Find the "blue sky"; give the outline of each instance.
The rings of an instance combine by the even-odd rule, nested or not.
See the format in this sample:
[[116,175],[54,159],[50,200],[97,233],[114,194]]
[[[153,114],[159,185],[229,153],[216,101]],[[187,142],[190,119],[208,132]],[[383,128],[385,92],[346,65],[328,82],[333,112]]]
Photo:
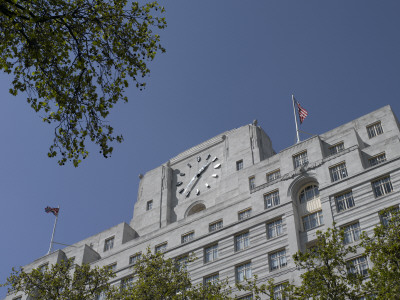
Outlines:
[[[12,96],[8,94],[11,78],[0,72],[0,96],[2,103],[0,114],[0,189],[1,193],[0,220],[1,243],[0,252],[0,282],[4,282],[12,268],[27,264],[47,253],[54,217],[44,212],[44,207],[61,205],[55,240],[60,243],[71,244],[124,221],[129,223],[137,195],[138,175],[154,168],[183,151],[225,131],[251,123],[255,118],[271,138],[277,152],[295,143],[295,135],[291,97],[292,92],[310,113],[300,129],[315,134],[320,134],[388,104],[400,115],[399,87],[400,79],[400,34],[399,1],[324,1],[214,0],[192,1],[176,0],[160,2],[165,5],[168,28],[160,34],[167,53],[160,55],[150,65],[151,72],[146,90],[141,93],[133,88],[127,91],[129,103],[118,105],[109,118],[116,130],[124,135],[125,143],[116,146],[112,158],[104,159],[93,146],[90,156],[78,169],[69,166],[59,167],[55,159],[47,159],[47,151],[52,139],[53,128],[43,123],[25,101],[26,95]],[[6,289],[1,288],[0,298],[5,296]]]

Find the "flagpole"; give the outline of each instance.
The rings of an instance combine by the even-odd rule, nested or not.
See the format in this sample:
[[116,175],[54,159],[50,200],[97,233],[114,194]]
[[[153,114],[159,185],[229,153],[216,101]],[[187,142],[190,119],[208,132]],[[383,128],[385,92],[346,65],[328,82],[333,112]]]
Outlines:
[[295,104],[294,95],[292,94],[293,109],[294,113],[295,122],[296,128],[296,132],[297,142],[295,143],[299,143],[300,141],[298,126],[296,113],[295,108]]
[[[52,250],[54,236],[57,223],[58,217],[58,212],[55,219],[53,230],[52,233],[52,235],[49,249],[47,254],[50,254]],[[59,208],[61,206],[58,206],[58,210]]]

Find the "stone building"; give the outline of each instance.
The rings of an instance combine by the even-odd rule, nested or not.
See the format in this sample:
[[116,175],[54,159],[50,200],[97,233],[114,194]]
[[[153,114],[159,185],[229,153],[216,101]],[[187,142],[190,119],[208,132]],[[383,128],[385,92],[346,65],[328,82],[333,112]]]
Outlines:
[[[357,242],[361,231],[370,232],[374,226],[380,222],[379,211],[389,207],[398,207],[400,186],[400,125],[389,105],[323,134],[315,136],[276,153],[268,136],[255,122],[223,133],[178,155],[159,167],[148,172],[141,177],[132,220],[130,224],[122,223],[63,249],[42,257],[24,267],[25,271],[73,257],[76,264],[88,263],[94,266],[111,265],[116,272],[115,285],[131,275],[130,267],[139,255],[149,247],[154,251],[164,251],[167,257],[183,257],[193,252],[198,259],[188,265],[194,283],[228,278],[229,282],[241,281],[244,277],[257,274],[262,283],[272,277],[277,284],[275,292],[279,292],[280,284],[289,281],[298,282],[298,275],[291,254],[312,246],[316,237],[316,231],[329,227],[334,222],[345,229],[347,243]],[[362,272],[368,267],[368,261],[364,257],[355,255],[352,259],[357,271]],[[25,299],[25,295],[10,295],[5,299]],[[251,295],[243,294],[244,299],[251,299]]]

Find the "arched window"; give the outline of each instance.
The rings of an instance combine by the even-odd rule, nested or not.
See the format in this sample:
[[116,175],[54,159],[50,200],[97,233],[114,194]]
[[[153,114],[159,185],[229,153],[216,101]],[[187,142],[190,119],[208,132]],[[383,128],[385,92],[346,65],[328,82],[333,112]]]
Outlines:
[[302,189],[299,194],[299,201],[301,204],[316,198],[319,198],[319,190],[317,185],[313,184],[311,184]]
[[200,203],[199,203],[195,205],[189,210],[189,211],[187,215],[188,216],[192,215],[206,209],[206,206],[204,204]]

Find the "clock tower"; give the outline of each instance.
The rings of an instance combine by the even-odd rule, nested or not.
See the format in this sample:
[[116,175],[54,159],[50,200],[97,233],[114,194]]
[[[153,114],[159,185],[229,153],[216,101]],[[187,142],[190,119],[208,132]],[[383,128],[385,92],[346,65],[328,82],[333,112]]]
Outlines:
[[242,189],[248,189],[248,185],[238,181],[237,170],[237,163],[241,161],[241,166],[245,169],[275,154],[268,136],[255,122],[221,134],[183,152],[157,168],[147,172],[144,176],[140,176],[140,181],[137,201],[135,205],[133,217],[131,225],[140,236],[158,230],[167,225],[190,217],[194,214],[207,209],[211,209],[228,197],[240,193]]

